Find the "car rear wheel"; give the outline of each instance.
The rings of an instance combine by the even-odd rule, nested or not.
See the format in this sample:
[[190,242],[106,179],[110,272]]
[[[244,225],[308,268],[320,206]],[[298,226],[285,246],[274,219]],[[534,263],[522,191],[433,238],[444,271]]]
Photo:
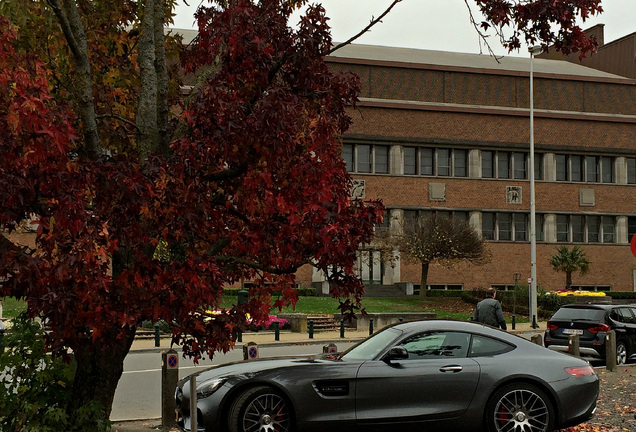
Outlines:
[[627,361],[628,353],[626,344],[624,341],[620,341],[617,343],[616,350],[616,361],[618,365],[622,365],[626,363]]
[[290,404],[284,397],[271,387],[263,386],[259,386],[248,389],[244,392],[236,399],[231,408],[228,422],[229,432],[292,432],[292,408]]
[[550,400],[544,392],[534,385],[523,383],[513,383],[502,388],[493,394],[488,403],[486,411],[488,432],[552,432],[554,427],[554,409]]

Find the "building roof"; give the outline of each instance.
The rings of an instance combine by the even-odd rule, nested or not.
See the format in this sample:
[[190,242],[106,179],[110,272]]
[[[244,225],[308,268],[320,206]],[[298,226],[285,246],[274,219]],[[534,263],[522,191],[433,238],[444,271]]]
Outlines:
[[[465,68],[483,71],[487,70],[505,72],[529,73],[530,67],[529,57],[512,57],[508,56],[496,58],[487,54],[474,54],[418,49],[359,44],[349,44],[331,54],[333,58],[376,62],[399,63],[412,65]],[[562,60],[543,59],[534,57],[534,72],[538,74],[546,74],[570,76],[577,76],[585,78],[595,78],[629,80],[628,78]],[[197,36],[197,30],[170,28],[169,31],[173,31],[183,36],[183,43],[188,44]]]
[[[500,57],[496,59],[492,56],[485,54],[474,54],[405,48],[389,47],[374,45],[350,44],[334,52],[331,56],[336,58],[419,65],[465,68],[480,70],[494,70],[502,72],[521,72],[530,73],[530,57]],[[630,81],[628,78],[561,60],[534,58],[534,73],[545,74],[576,76],[588,78],[620,79]]]

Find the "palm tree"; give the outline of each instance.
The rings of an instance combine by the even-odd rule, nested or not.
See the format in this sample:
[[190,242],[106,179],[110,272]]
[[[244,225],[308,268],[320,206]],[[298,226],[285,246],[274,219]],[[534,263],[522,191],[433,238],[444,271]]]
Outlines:
[[591,262],[587,258],[584,251],[577,245],[571,251],[565,246],[557,247],[557,254],[553,256],[550,262],[552,268],[556,271],[564,272],[566,275],[566,289],[571,289],[572,281],[572,273],[578,271],[581,276],[585,275],[589,270]]

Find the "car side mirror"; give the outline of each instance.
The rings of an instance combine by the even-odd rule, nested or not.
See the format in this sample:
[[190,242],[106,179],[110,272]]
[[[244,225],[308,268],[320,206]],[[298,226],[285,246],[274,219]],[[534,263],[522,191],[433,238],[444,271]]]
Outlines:
[[404,347],[400,346],[396,346],[391,348],[390,348],[388,352],[383,356],[382,360],[388,364],[392,361],[397,360],[404,360],[409,358],[408,351]]

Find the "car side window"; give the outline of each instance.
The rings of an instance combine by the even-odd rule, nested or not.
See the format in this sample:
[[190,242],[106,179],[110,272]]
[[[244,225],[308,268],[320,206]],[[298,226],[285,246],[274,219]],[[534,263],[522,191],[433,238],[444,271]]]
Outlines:
[[420,359],[428,359],[449,357],[462,358],[467,356],[470,340],[470,335],[466,333],[454,332],[433,332],[429,333],[424,333],[412,336],[404,340],[401,344],[409,354],[409,360]]
[[610,318],[615,321],[620,322],[622,321],[622,319],[619,313],[619,310],[617,309],[612,309],[610,313]]
[[514,347],[509,344],[499,340],[480,335],[474,335],[473,334],[469,357],[492,356],[504,353],[512,350]]
[[630,311],[630,309],[625,307],[626,308],[621,308],[620,311],[622,316],[622,320],[620,320],[624,323],[630,324],[634,324],[636,321],[634,317]]

